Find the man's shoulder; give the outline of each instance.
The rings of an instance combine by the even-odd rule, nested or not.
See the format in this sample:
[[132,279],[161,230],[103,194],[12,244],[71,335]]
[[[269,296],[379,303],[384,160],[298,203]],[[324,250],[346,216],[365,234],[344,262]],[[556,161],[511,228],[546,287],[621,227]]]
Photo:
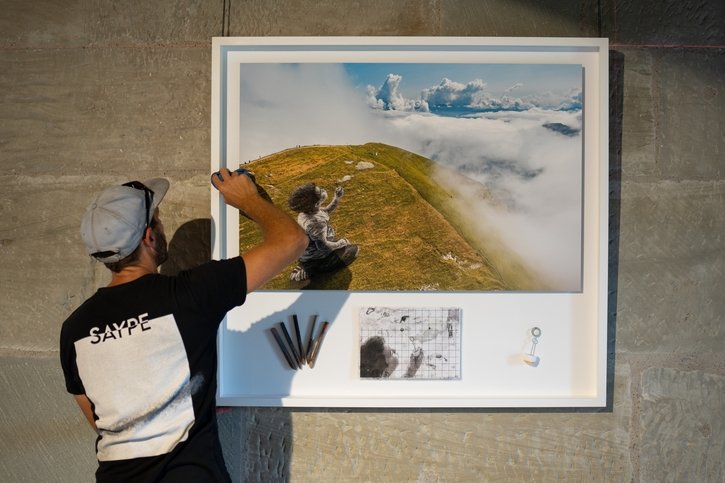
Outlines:
[[98,297],[98,291],[86,299],[77,307],[76,307],[66,319],[63,325],[74,322],[73,321],[84,317],[84,315],[88,313],[95,304],[95,302]]
[[63,327],[77,325],[81,325],[90,320],[92,321],[113,312],[120,306],[124,306],[130,301],[136,300],[142,295],[148,294],[154,290],[154,275],[148,275],[138,279],[125,283],[109,287],[104,287],[98,288],[96,292],[83,301],[66,319],[63,324]]
[[174,282],[174,286],[176,290],[202,290],[198,293],[205,293],[211,291],[216,291],[222,288],[229,288],[243,290],[246,294],[246,268],[242,256],[236,256],[228,259],[212,260],[190,269],[181,271],[173,278]]
[[232,257],[232,258],[217,260],[210,260],[192,268],[186,269],[171,277],[172,278],[184,277],[189,275],[209,273],[222,272],[235,269],[237,267],[243,268],[243,260],[241,256]]
[[80,338],[81,334],[84,334],[87,328],[97,317],[97,303],[98,293],[95,293],[87,299],[70,314],[61,325],[61,339],[63,340],[69,337],[74,340]]

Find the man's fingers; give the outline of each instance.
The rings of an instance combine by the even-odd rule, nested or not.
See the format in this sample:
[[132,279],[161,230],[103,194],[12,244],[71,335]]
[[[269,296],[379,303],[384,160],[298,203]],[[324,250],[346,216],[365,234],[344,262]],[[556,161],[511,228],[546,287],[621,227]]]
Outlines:
[[211,183],[215,188],[219,189],[218,184],[222,182],[231,177],[230,171],[226,168],[221,168],[220,171],[212,173],[211,178]]

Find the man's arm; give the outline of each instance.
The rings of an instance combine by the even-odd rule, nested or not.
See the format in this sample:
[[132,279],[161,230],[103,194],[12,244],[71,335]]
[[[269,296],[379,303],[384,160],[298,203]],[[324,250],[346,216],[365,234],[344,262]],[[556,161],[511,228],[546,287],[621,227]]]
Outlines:
[[80,395],[73,395],[80,408],[90,424],[93,427],[94,431],[97,431],[97,427],[94,419],[91,402],[84,393]]
[[244,212],[262,231],[263,241],[242,255],[246,267],[248,292],[255,290],[279,273],[283,268],[299,258],[308,244],[307,236],[298,223],[281,210],[261,197],[258,193],[256,186],[248,176],[223,168],[219,171],[224,179],[212,175],[212,183],[222,194],[226,203]]

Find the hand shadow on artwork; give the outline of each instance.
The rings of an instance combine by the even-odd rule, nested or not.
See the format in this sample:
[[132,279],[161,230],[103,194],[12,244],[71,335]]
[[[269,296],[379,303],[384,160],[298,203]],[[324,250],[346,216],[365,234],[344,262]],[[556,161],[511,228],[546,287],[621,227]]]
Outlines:
[[347,290],[349,287],[352,280],[352,274],[348,267],[343,267],[333,272],[316,274],[302,290],[308,291],[313,290]]

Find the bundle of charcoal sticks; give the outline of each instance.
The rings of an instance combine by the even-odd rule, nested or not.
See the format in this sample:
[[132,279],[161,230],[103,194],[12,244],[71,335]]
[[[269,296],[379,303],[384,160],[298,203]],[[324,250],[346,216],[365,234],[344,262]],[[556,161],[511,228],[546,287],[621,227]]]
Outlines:
[[306,363],[310,368],[314,368],[319,352],[321,345],[329,325],[327,321],[322,322],[321,327],[317,335],[315,337],[315,330],[317,315],[310,316],[309,321],[309,326],[306,347],[303,343],[304,338],[296,314],[288,316],[295,333],[296,345],[293,340],[284,322],[279,322],[280,332],[274,326],[270,330],[282,354],[286,360],[290,368],[294,370],[302,369]]

